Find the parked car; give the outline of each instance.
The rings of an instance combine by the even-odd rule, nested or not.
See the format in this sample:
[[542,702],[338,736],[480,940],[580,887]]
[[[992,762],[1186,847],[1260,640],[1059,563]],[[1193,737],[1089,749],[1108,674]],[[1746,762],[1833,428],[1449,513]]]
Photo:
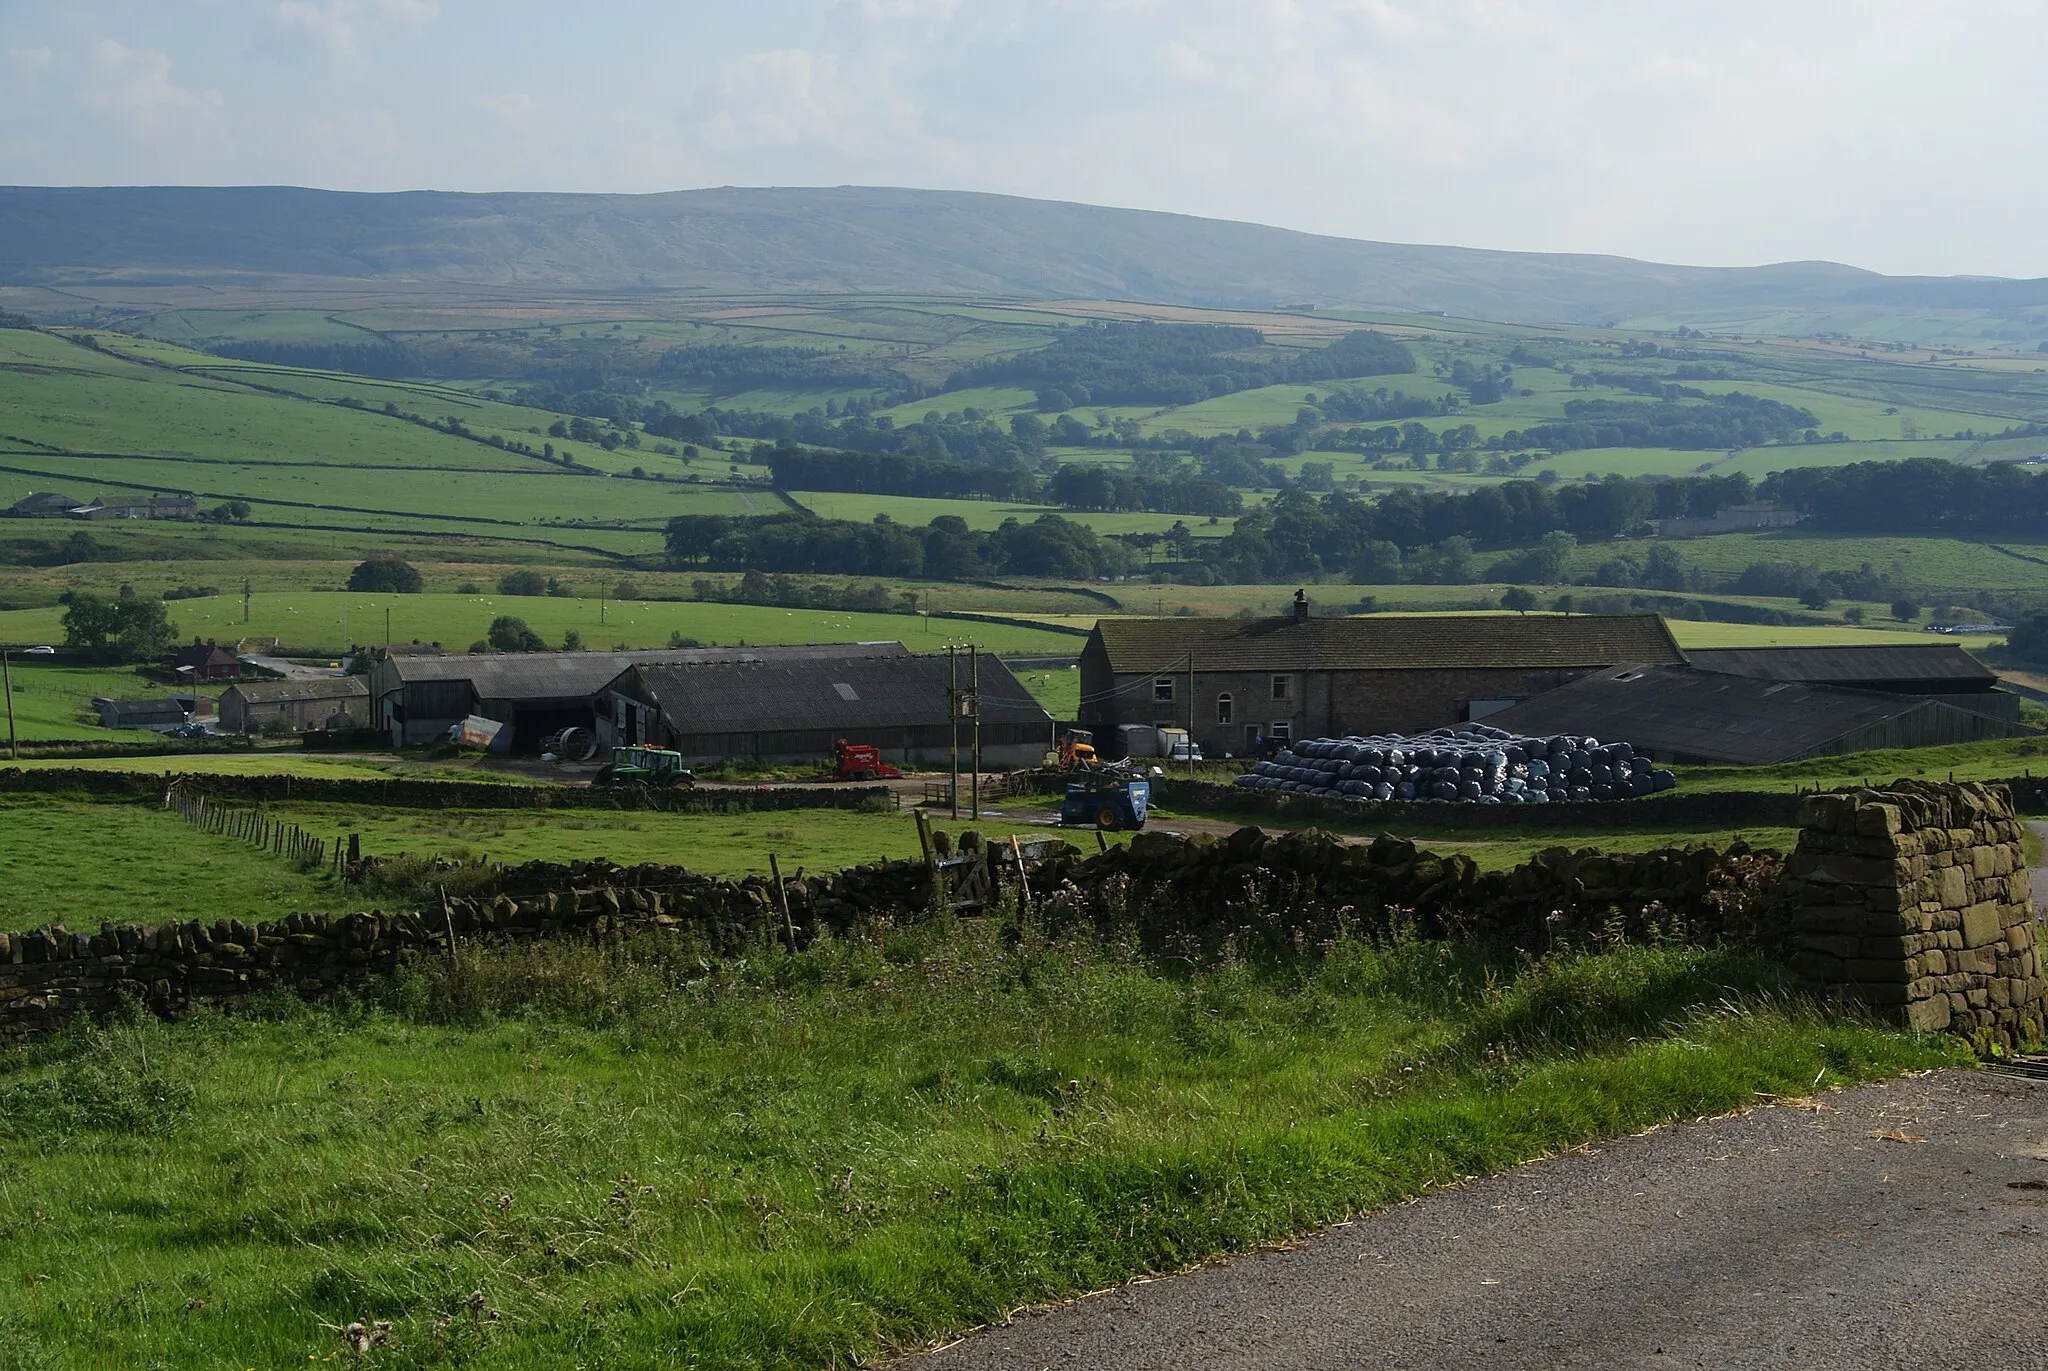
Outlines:
[[197,721],[189,721],[168,728],[164,732],[167,737],[184,739],[203,738],[212,736],[211,732],[205,724]]
[[55,657],[56,649],[50,645],[36,645],[24,649],[22,655],[37,657]]

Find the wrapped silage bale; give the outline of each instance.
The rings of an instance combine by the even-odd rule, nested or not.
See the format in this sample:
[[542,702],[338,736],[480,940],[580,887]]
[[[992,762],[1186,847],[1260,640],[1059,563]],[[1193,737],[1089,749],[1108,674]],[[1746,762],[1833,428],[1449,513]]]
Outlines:
[[1604,743],[1592,736],[1523,737],[1478,722],[1411,737],[1397,734],[1308,739],[1295,742],[1235,781],[1239,787],[1374,802],[1391,800],[1483,804],[1534,804],[1632,799],[1674,787],[1676,778],[1624,742]]

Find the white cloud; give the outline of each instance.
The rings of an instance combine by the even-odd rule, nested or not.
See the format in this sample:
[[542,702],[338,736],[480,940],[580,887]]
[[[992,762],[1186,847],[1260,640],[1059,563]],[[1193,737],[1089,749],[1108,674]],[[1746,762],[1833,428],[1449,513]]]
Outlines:
[[224,110],[225,99],[218,90],[195,90],[177,85],[171,78],[171,59],[163,52],[131,49],[109,38],[97,43],[90,77],[79,93],[81,103],[120,123],[138,141],[159,145],[180,142],[215,123]]
[[41,47],[28,48],[11,48],[6,52],[9,60],[24,81],[31,82],[55,65],[56,55],[52,49]]
[[861,12],[867,20],[880,22],[905,21],[944,22],[952,17],[958,8],[958,0],[859,0]]
[[323,49],[331,60],[342,65],[363,62],[374,39],[395,30],[420,31],[440,14],[437,0],[323,0],[278,0],[271,11],[273,22],[284,35],[306,39]]
[[866,153],[916,133],[916,111],[900,94],[886,56],[863,68],[857,79],[847,79],[838,55],[799,48],[751,53],[728,65],[719,76],[718,109],[698,125],[699,138],[707,149],[730,152],[815,145],[842,152]]

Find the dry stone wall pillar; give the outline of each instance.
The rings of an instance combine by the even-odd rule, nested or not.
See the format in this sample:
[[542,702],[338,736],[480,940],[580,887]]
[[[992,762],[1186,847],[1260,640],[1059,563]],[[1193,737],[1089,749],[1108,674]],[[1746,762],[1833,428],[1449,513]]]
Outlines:
[[2042,1041],[2048,984],[2043,980],[2021,825],[2004,786],[1900,781],[1887,788],[1810,796],[1800,807],[1800,841],[1788,869],[1798,892],[1795,969],[1806,983],[1863,1001],[1895,1021],[1920,1030],[1955,1032],[1980,1048],[2032,1046]]

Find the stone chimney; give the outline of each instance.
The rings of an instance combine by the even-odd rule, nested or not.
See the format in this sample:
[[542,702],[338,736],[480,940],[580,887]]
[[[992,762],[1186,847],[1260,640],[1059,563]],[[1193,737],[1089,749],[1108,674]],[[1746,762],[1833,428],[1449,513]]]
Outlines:
[[1298,624],[1305,624],[1310,616],[1310,607],[1304,589],[1297,589],[1294,595],[1292,610],[1293,621]]

